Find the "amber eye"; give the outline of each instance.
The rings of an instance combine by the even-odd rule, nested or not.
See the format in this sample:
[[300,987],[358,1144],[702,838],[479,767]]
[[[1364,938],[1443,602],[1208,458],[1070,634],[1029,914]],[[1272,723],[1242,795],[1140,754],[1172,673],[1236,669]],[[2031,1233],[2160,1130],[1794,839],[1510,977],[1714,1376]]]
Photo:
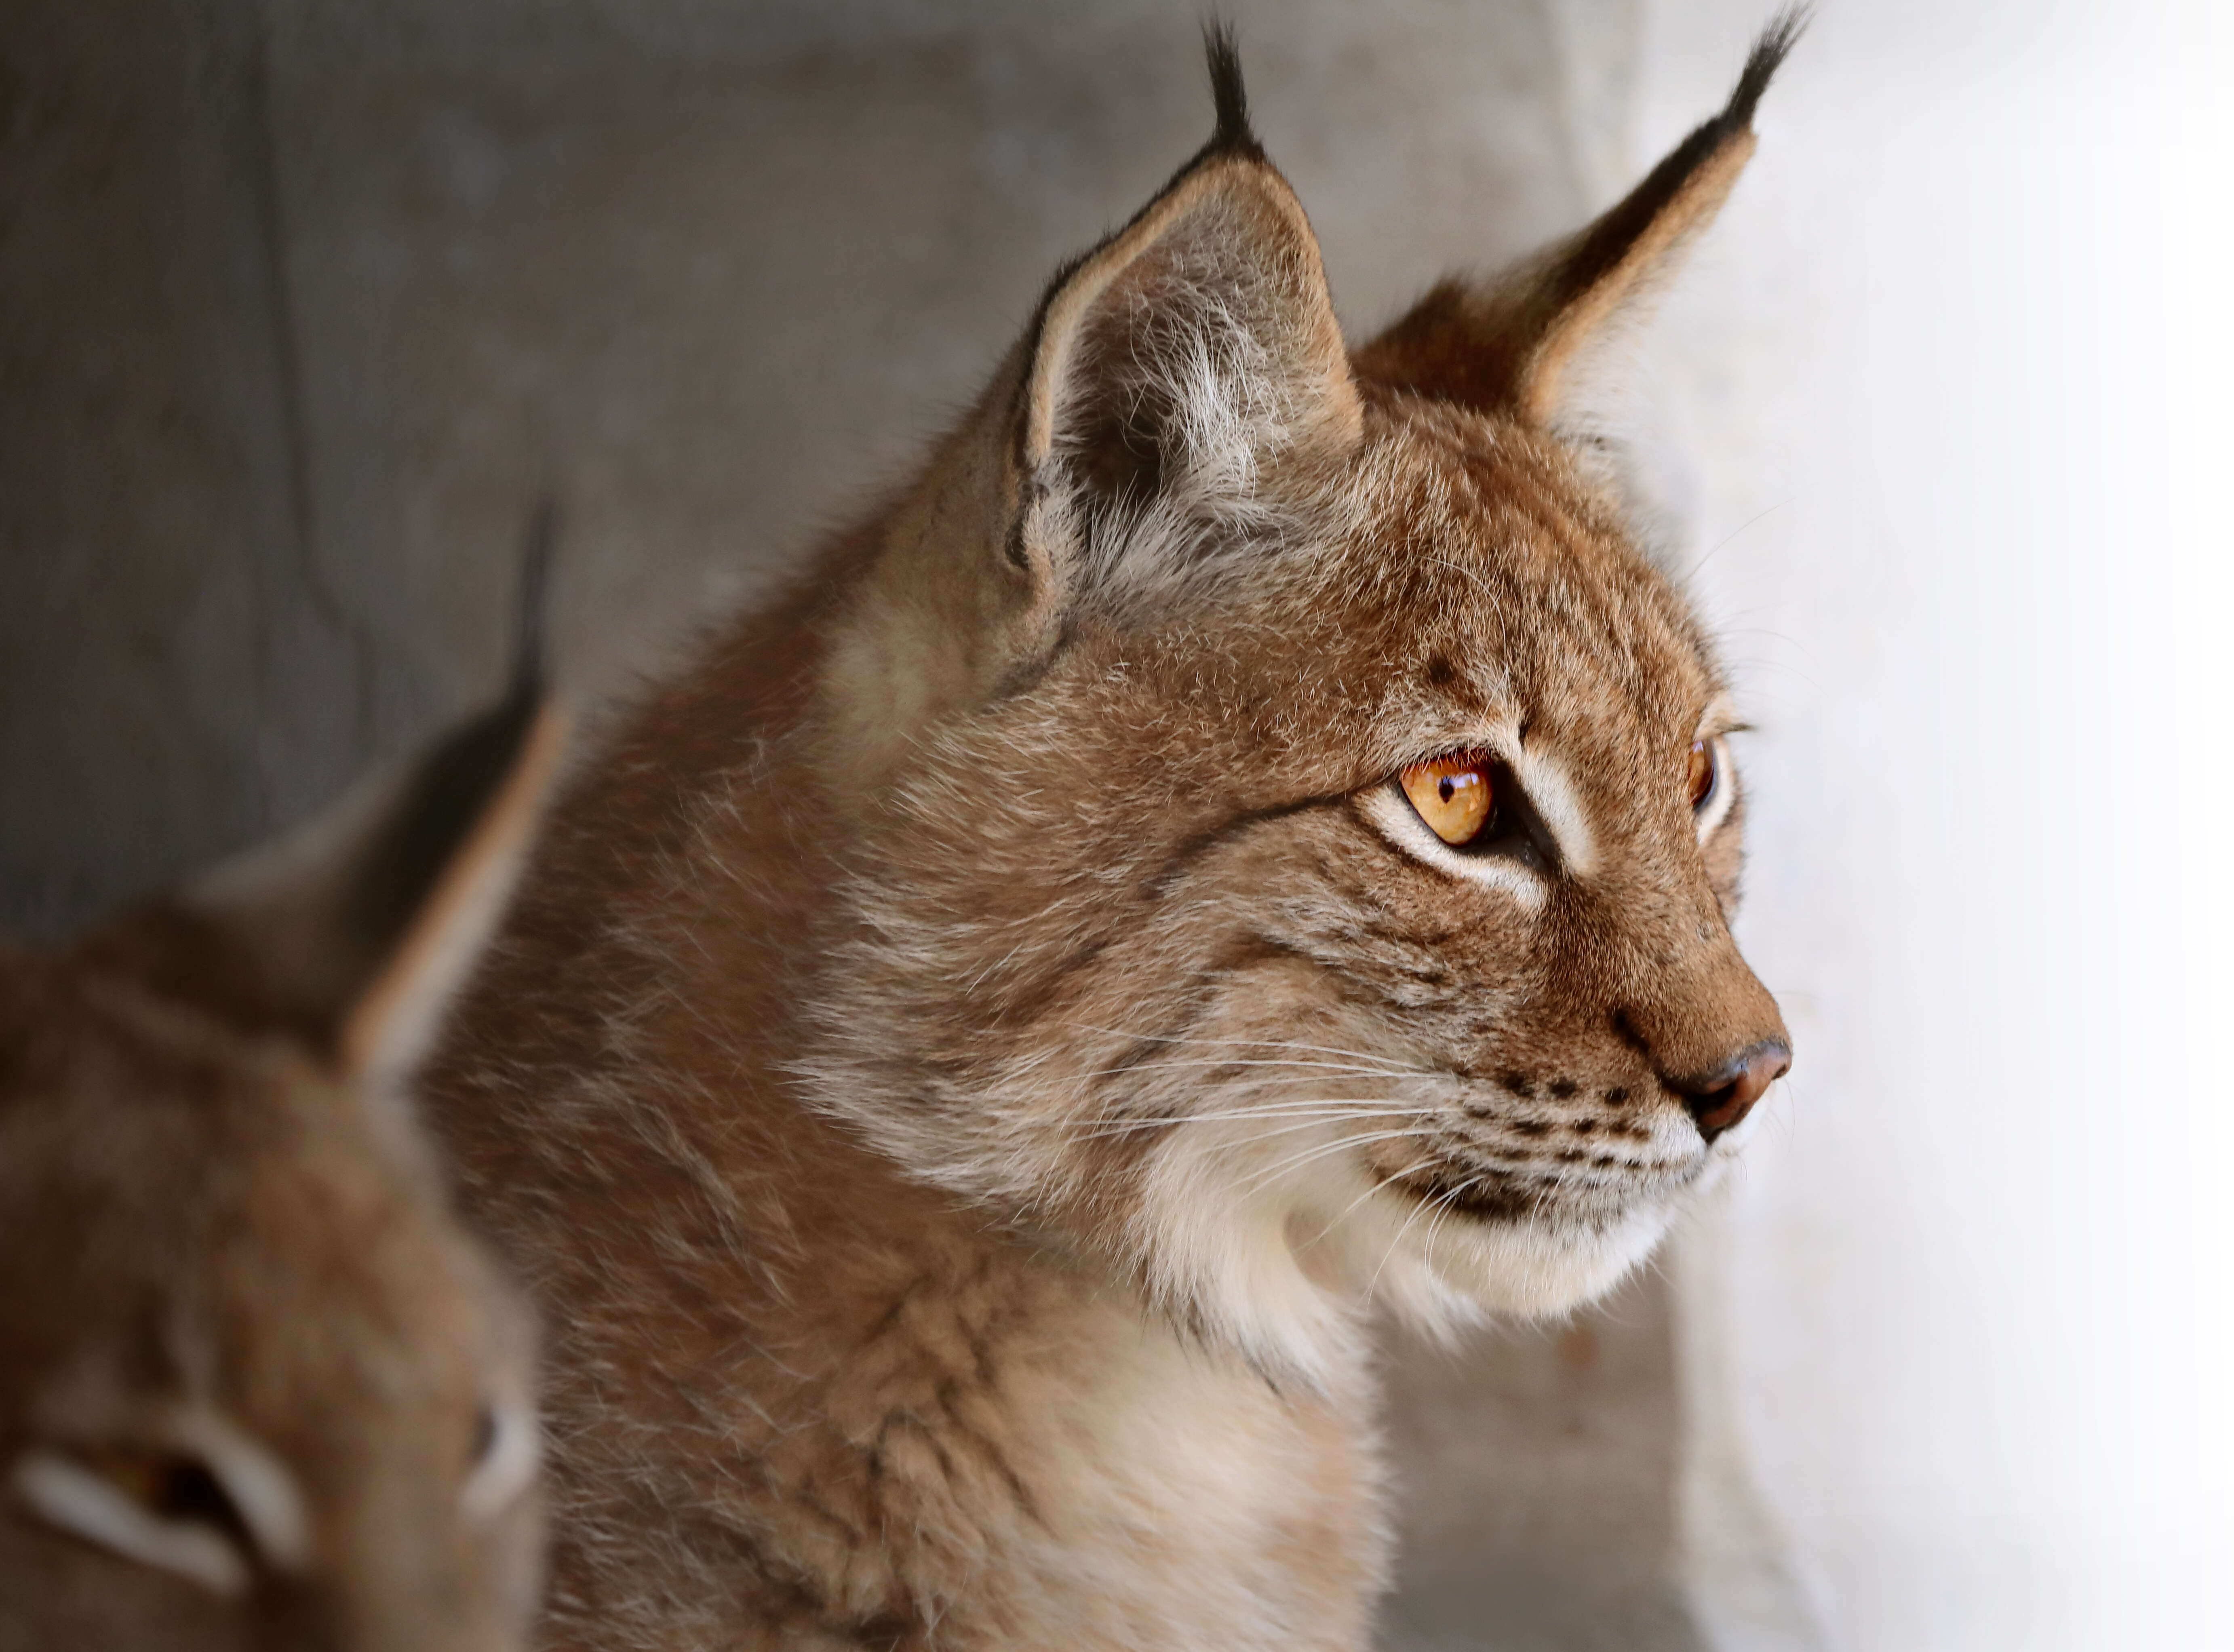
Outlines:
[[1406,795],[1423,821],[1448,846],[1463,846],[1479,836],[1493,814],[1495,800],[1489,754],[1475,750],[1453,753],[1404,768],[1400,778]]
[[1703,808],[1715,791],[1718,780],[1718,767],[1712,741],[1702,739],[1693,741],[1689,748],[1687,782],[1689,798],[1695,811]]

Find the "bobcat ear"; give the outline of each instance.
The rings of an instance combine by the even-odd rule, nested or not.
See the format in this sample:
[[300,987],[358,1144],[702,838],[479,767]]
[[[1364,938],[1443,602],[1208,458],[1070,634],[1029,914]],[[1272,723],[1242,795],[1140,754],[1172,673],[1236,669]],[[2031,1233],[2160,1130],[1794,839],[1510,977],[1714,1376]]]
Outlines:
[[345,901],[328,913],[343,926],[335,939],[365,964],[329,1008],[331,1047],[347,1070],[378,1080],[397,1079],[411,1068],[430,1044],[449,1000],[466,980],[500,919],[533,844],[544,805],[561,763],[569,722],[564,710],[539,694],[516,694],[495,710],[455,731],[413,767],[396,802],[350,861]]
[[551,519],[540,510],[523,579],[523,637],[511,689],[500,705],[458,728],[401,770],[361,785],[327,815],[286,838],[226,865],[88,940],[82,954],[211,1010],[243,1030],[278,1032],[299,1039],[354,1075],[383,1083],[402,1076],[432,1039],[441,1012],[492,932],[525,859],[565,745],[566,719],[543,689],[537,613]]
[[1118,525],[1159,506],[1183,519],[1222,520],[1257,503],[1286,464],[1346,451],[1360,434],[1359,403],[1316,240],[1299,201],[1251,134],[1238,63],[1231,36],[1220,29],[1206,38],[1218,123],[1212,139],[1132,221],[1055,278],[1028,339],[1014,433],[1024,492],[1011,557],[1059,587],[1078,558],[1114,559]]
[[1355,356],[1360,375],[1480,410],[1510,413],[1538,425],[1552,423],[1568,407],[1592,350],[1637,317],[1679,265],[1691,241],[1711,223],[1756,146],[1750,123],[1759,99],[1806,23],[1805,10],[1794,10],[1773,21],[1753,48],[1726,108],[1693,131],[1629,196],[1575,236],[1553,245],[1488,284],[1446,280]]

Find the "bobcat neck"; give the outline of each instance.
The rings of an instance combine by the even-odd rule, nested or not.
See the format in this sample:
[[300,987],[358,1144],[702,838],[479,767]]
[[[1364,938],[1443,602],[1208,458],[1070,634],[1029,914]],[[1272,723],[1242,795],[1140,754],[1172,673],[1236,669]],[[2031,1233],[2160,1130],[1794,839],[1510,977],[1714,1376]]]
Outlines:
[[803,1022],[841,904],[846,762],[823,690],[833,650],[848,645],[874,529],[834,548],[818,578],[722,639],[696,670],[640,708],[558,813],[511,927],[425,1085],[431,1116],[456,1161],[466,1207],[531,1281],[547,1328],[556,1521],[552,1643],[567,1648],[832,1643],[983,1645],[1356,1646],[1385,1566],[1362,1350],[1319,1393],[1276,1386],[1231,1352],[1189,1337],[1093,1250],[925,1185],[805,1100],[794,1073],[814,1056],[815,1031]]

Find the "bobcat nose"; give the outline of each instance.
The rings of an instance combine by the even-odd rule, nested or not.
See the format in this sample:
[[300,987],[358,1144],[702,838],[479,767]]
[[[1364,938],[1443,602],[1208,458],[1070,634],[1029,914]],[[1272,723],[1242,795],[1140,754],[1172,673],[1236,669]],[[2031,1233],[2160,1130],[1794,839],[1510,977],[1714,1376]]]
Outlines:
[[1773,1082],[1790,1070],[1791,1055],[1788,1045],[1782,1039],[1767,1039],[1753,1045],[1705,1079],[1671,1085],[1681,1094],[1705,1141],[1710,1145],[1718,1136],[1740,1123]]

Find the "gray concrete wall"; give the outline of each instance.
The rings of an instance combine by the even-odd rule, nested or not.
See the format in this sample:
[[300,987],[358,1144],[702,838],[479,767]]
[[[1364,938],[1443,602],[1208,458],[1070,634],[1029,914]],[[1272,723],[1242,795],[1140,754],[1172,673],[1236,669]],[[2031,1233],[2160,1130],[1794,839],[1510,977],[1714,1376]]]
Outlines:
[[[283,826],[485,693],[496,679],[519,526],[538,494],[555,495],[565,523],[554,620],[560,677],[591,702],[624,690],[698,619],[744,600],[906,458],[990,369],[1052,265],[1133,210],[1208,126],[1192,3],[793,3],[253,0],[16,0],[0,23],[0,927],[49,936],[159,878]],[[1234,5],[1263,134],[1315,216],[1345,321],[1369,327],[1448,266],[1496,262],[1573,223],[1622,183],[1636,31],[1630,3],[1261,3]],[[1396,1348],[1392,1441],[1403,1487],[1404,1584],[1388,1615],[1391,1643],[1437,1648],[1697,1647],[1677,1572],[1681,1427],[1667,1287],[1649,1275],[1604,1310],[1448,1355]]]
[[49,936],[182,865],[238,846],[330,795],[368,751],[358,690],[369,656],[317,556],[290,384],[289,312],[277,289],[271,157],[254,16],[199,0],[14,0],[0,16],[0,933]]

